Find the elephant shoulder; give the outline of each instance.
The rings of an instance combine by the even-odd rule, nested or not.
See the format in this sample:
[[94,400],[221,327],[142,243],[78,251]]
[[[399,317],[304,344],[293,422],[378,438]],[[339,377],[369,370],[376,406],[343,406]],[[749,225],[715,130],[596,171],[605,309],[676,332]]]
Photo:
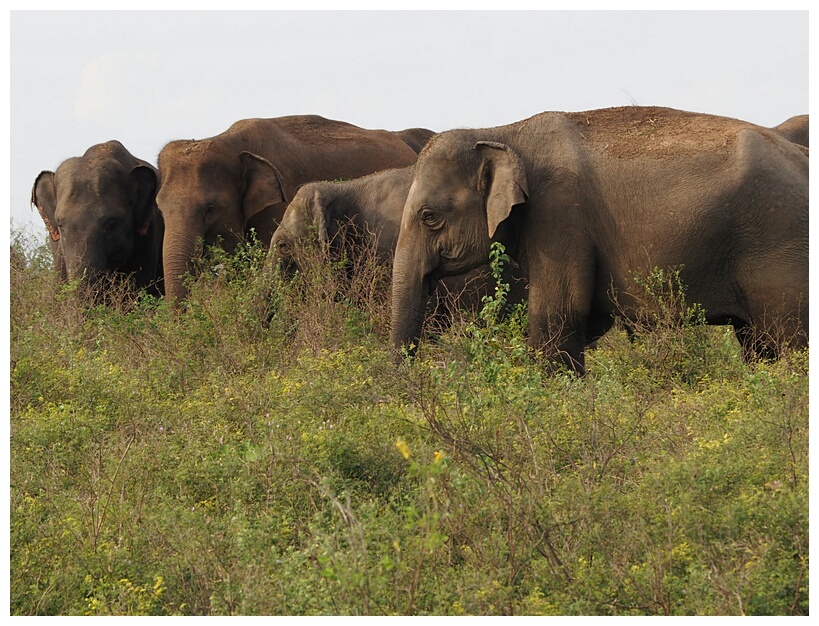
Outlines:
[[807,208],[809,160],[806,147],[791,142],[769,129],[749,126],[737,132],[731,170],[734,185],[752,190],[755,195],[762,193],[771,197],[780,197],[786,192],[791,206],[801,203]]

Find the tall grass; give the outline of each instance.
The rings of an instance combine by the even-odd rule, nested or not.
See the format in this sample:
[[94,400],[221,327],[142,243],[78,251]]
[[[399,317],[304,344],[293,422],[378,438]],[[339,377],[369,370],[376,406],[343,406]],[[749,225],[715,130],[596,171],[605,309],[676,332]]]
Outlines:
[[549,371],[524,348],[525,309],[501,316],[502,292],[495,293],[480,314],[459,316],[435,341],[424,342],[414,363],[395,365],[388,346],[389,276],[370,253],[326,259],[320,249],[305,250],[301,273],[290,280],[264,264],[264,250],[252,243],[231,258],[214,251],[181,313],[148,296],[134,304],[91,306],[77,297],[75,285],[58,286],[41,250],[11,266],[10,603],[14,615],[263,615],[383,614],[588,615],[808,615],[808,354],[794,351],[778,362],[745,366],[732,332],[695,323],[658,325],[629,339],[624,330],[611,331],[587,357],[587,377]]

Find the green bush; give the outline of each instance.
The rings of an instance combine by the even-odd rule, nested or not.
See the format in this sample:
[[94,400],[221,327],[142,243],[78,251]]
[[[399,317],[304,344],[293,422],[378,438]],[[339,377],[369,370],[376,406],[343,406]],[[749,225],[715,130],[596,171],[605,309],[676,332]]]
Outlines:
[[[808,354],[794,351],[778,362],[745,366],[732,332],[702,325],[696,306],[662,308],[671,299],[685,303],[677,274],[656,272],[647,278],[646,325],[610,331],[587,355],[587,376],[549,370],[525,348],[526,308],[507,309],[502,282],[478,315],[466,314],[420,350],[415,363],[395,365],[388,345],[389,275],[368,250],[330,257],[319,246],[306,246],[298,275],[286,277],[268,263],[265,249],[253,240],[231,255],[211,250],[181,312],[147,296],[93,306],[57,282],[40,247],[10,266],[10,607],[12,615],[745,615],[808,615]],[[498,276],[505,258],[497,248],[492,259]]]

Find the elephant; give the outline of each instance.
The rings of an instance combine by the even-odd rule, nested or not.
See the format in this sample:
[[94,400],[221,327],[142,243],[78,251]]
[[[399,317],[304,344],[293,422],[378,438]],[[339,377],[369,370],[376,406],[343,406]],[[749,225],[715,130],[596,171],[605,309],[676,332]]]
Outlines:
[[135,157],[117,139],[89,147],[82,156],[65,159],[55,171],[43,171],[35,178],[30,201],[38,210],[48,231],[55,269],[62,281],[81,279],[90,287],[100,284],[101,279],[117,274],[130,276],[134,286],[157,296],[162,294],[162,245],[164,225],[156,204],[156,196],[160,183],[158,170],[151,164]]
[[418,154],[436,132],[423,128],[411,128],[400,131],[397,131],[398,136]]
[[300,184],[317,180],[354,178],[387,168],[407,166],[415,162],[417,153],[394,131],[364,129],[342,121],[331,120],[315,115],[296,115],[275,118],[239,120],[221,134],[203,140],[178,140],[168,143],[159,153],[159,167],[163,181],[156,199],[165,221],[164,256],[166,297],[178,306],[188,294],[181,277],[191,271],[194,258],[201,252],[200,241],[207,245],[219,245],[230,254],[253,228],[260,241],[269,242],[288,203]]
[[492,242],[501,241],[528,281],[528,346],[581,375],[585,373],[584,347],[611,329],[616,315],[635,321],[637,302],[629,297],[636,276],[647,276],[655,268],[678,268],[688,301],[703,306],[707,324],[732,324],[747,361],[778,356],[782,337],[798,348],[808,345],[808,157],[802,149],[771,130],[734,119],[659,107],[627,106],[581,112],[544,112],[518,122],[492,128],[449,130],[434,137],[419,155],[403,212],[393,265],[391,339],[394,348],[413,351],[419,342],[430,285],[440,277],[459,274],[486,262]]
[[[380,264],[391,264],[400,227],[405,200],[413,178],[414,167],[408,167],[384,170],[364,177],[342,182],[322,181],[308,183],[300,187],[285,211],[281,223],[273,235],[270,246],[271,263],[281,263],[286,271],[294,269],[294,253],[297,246],[309,238],[314,229],[320,244],[332,246],[336,244],[342,228],[349,227],[342,233],[346,237],[360,238],[361,234],[370,233],[376,237],[376,252]],[[484,295],[488,295],[494,287],[489,266],[484,264],[464,274],[442,278],[434,288],[435,298],[428,304],[429,313],[436,316],[440,325],[445,326],[451,317],[453,307],[477,311]],[[504,268],[503,280],[511,286],[506,302],[515,303],[525,300],[525,283],[511,264]]]
[[780,124],[770,129],[792,142],[809,148],[809,114],[805,114],[792,117]]
[[299,188],[284,213],[280,225],[274,233],[270,243],[270,254],[275,262],[282,261],[286,267],[293,264],[292,254],[295,246],[307,239],[314,228],[321,244],[330,244],[337,236],[341,227],[349,223],[354,227],[353,232],[359,234],[369,232],[376,235],[377,256],[382,263],[391,263],[397,239],[402,212],[413,174],[412,166],[382,170],[370,175],[340,182],[320,181],[307,183]]

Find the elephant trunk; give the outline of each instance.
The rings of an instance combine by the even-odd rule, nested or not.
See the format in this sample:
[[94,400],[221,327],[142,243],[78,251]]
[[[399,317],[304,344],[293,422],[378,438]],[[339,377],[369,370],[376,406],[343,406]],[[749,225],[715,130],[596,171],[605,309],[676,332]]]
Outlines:
[[163,248],[163,260],[165,295],[174,307],[180,307],[187,295],[187,289],[183,282],[183,277],[191,270],[192,262],[198,251],[197,241],[201,237],[201,233],[184,232],[175,234],[170,230],[166,230]]
[[92,291],[95,286],[106,274],[105,251],[104,247],[95,242],[102,238],[95,233],[87,237],[72,241],[70,245],[66,242],[63,243],[62,252],[62,261],[64,265],[66,278],[70,281],[80,280],[82,290]]
[[392,305],[391,322],[391,339],[393,346],[399,355],[405,351],[410,356],[414,356],[419,343],[430,291],[430,276],[424,272],[423,268],[407,262],[404,255],[396,256],[393,273]]
[[96,282],[101,274],[100,270],[96,268],[93,264],[84,262],[82,259],[74,259],[66,266],[68,281],[80,280],[84,284],[92,284]]

